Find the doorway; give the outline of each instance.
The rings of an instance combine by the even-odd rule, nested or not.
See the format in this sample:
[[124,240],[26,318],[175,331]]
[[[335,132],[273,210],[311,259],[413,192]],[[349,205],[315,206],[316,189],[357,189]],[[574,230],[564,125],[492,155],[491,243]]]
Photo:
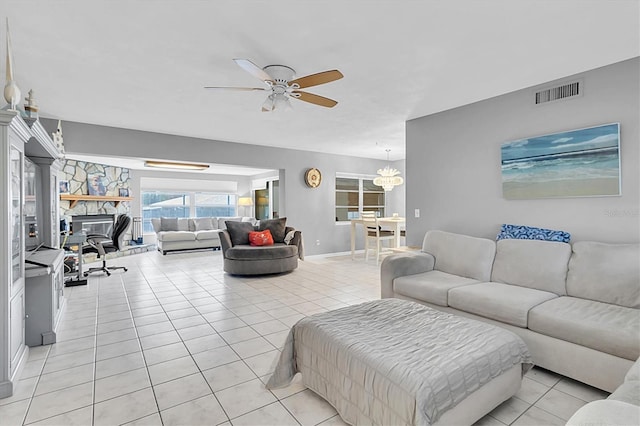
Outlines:
[[255,218],[259,220],[266,219],[279,218],[279,180],[274,180],[272,181],[267,181],[265,189],[254,190],[255,208]]

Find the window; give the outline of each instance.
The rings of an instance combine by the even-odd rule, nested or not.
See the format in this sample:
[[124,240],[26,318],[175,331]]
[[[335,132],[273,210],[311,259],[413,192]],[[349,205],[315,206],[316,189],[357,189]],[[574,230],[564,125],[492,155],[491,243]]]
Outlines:
[[151,222],[151,218],[170,217],[186,218],[189,217],[227,217],[236,215],[237,197],[235,194],[226,194],[191,192],[159,191],[142,191],[143,228],[143,232],[150,233],[154,231]]
[[359,218],[359,211],[375,211],[379,217],[384,217],[385,207],[385,194],[383,188],[373,184],[373,178],[357,176],[336,175],[336,194],[335,198],[336,212],[336,222],[345,221]]
[[221,194],[199,193],[195,193],[195,214],[191,215],[194,217],[228,217],[236,215],[236,194]]

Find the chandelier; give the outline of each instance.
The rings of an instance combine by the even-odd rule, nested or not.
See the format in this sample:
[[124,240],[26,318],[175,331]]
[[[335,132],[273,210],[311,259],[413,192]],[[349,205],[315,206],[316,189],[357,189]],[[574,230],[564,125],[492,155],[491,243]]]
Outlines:
[[[400,172],[396,169],[392,168],[388,165],[383,169],[378,169],[377,172],[380,176],[377,176],[373,181],[374,185],[380,186],[386,191],[391,191],[396,186],[403,184],[403,178],[399,176]],[[389,161],[389,155],[390,149],[387,149],[387,161]]]

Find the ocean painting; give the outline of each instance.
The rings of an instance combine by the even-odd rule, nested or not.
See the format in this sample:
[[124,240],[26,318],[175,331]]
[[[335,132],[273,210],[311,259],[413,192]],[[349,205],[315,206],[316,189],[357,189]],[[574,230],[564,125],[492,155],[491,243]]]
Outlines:
[[501,148],[502,162],[501,160],[503,195],[507,199],[528,199],[566,197],[607,196],[620,195],[620,186],[619,123],[599,126],[518,140],[502,144]]

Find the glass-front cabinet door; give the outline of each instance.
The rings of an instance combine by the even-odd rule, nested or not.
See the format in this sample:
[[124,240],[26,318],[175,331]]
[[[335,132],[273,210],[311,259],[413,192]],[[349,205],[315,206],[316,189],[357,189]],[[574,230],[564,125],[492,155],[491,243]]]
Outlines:
[[23,189],[24,153],[15,146],[10,145],[10,158],[9,207],[9,217],[11,244],[10,250],[11,260],[9,313],[9,334],[11,365],[12,372],[14,371],[24,351],[25,310],[24,273],[24,227],[23,214],[24,204]]
[[22,153],[15,147],[11,145],[10,156],[10,168],[11,172],[10,195],[11,204],[10,207],[11,229],[11,264],[12,270],[11,276],[12,290],[15,285],[19,284],[23,277],[23,252],[22,248],[23,244],[22,217],[22,170],[23,166]]

